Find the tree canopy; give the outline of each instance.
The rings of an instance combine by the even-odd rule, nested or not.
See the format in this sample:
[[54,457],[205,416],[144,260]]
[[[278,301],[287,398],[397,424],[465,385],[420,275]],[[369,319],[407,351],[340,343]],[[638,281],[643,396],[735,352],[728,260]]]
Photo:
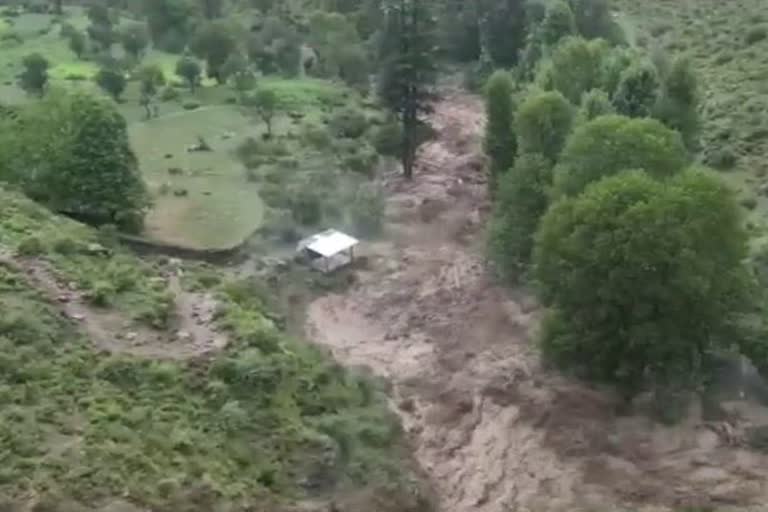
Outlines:
[[750,279],[745,265],[747,235],[743,227],[739,208],[732,193],[717,178],[704,171],[688,170],[663,183],[640,171],[628,171],[592,184],[579,196],[557,202],[543,218],[536,241],[535,272],[543,300],[552,308],[543,333],[544,353],[559,365],[578,369],[584,376],[617,384],[629,399],[640,389],[646,378],[672,379],[696,376],[705,352],[731,342],[721,335],[729,329],[735,314],[744,309]]
[[575,114],[573,106],[558,92],[550,91],[529,94],[519,107],[516,116],[516,126],[519,148],[523,152],[541,154],[552,161],[556,161],[564,145],[573,123]]
[[491,185],[491,191],[497,178],[513,166],[516,153],[517,145],[514,129],[514,108],[512,96],[513,90],[513,81],[511,76],[508,72],[498,71],[491,76],[486,87],[485,100],[486,121],[484,144],[485,153],[490,157]]
[[560,158],[555,177],[555,190],[558,195],[575,195],[583,191],[590,183],[625,170],[637,169],[644,170],[652,176],[659,178],[668,177],[684,168],[688,160],[688,156],[679,134],[653,119],[633,119],[617,115],[601,116],[578,127],[568,139]]

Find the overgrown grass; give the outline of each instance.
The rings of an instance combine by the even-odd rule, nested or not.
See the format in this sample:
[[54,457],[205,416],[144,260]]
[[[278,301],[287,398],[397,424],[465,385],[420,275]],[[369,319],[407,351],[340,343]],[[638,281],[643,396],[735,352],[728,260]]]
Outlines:
[[[287,337],[271,321],[259,282],[229,282],[207,267],[208,279],[197,279],[196,285],[211,289],[220,299],[218,322],[230,333],[230,347],[210,359],[188,362],[154,361],[95,353],[72,324],[63,319],[49,299],[30,287],[27,276],[0,264],[0,421],[0,496],[21,501],[36,495],[75,500],[87,505],[118,497],[152,509],[213,510],[224,504],[262,505],[272,498],[289,499],[355,486],[403,481],[407,474],[400,464],[399,427],[372,381],[349,374],[317,349]],[[2,192],[0,243],[15,248],[34,237],[48,247],[59,233],[72,241],[57,245],[62,252],[46,255],[61,273],[74,276],[103,272],[99,258],[73,253],[70,249],[96,241],[97,234],[71,221],[55,218],[12,193]],[[139,280],[147,269],[125,254],[122,263],[133,268]]]
[[624,12],[629,23],[633,24],[638,33],[653,35],[653,37],[637,38],[647,45],[657,45],[689,56],[701,77],[700,82],[703,94],[703,125],[701,157],[706,163],[722,167],[725,162],[726,178],[740,189],[745,198],[758,197],[756,206],[749,215],[754,223],[763,223],[768,217],[768,197],[758,192],[766,184],[765,163],[768,153],[768,102],[765,98],[768,91],[768,40],[764,37],[766,26],[762,11],[764,6],[760,0],[735,0],[726,2],[714,0],[668,2],[661,0],[638,1],[618,0],[617,4]]

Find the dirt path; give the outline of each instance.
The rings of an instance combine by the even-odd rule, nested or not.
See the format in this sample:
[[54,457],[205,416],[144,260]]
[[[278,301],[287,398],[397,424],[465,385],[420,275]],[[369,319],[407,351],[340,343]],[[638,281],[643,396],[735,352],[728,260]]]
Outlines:
[[176,311],[170,327],[165,330],[152,329],[135,322],[116,309],[96,307],[88,303],[86,295],[61,279],[56,275],[47,262],[38,258],[22,258],[13,256],[7,251],[0,250],[0,262],[9,265],[26,276],[32,286],[43,293],[58,306],[66,317],[75,322],[97,348],[108,352],[129,354],[143,357],[165,359],[181,359],[194,357],[226,347],[227,337],[216,330],[212,321],[217,304],[210,294],[187,292],[181,288],[178,271],[174,270],[166,277],[169,289],[175,297]]
[[340,363],[367,366],[393,383],[393,401],[411,438],[417,458],[433,480],[443,512],[498,512],[524,510],[610,510],[633,503],[664,508],[686,505],[742,506],[768,504],[768,458],[728,444],[722,430],[702,422],[694,410],[689,421],[668,429],[641,417],[616,418],[612,398],[542,370],[530,341],[537,322],[537,306],[524,292],[499,289],[485,271],[481,248],[484,219],[488,209],[479,143],[483,120],[478,99],[455,93],[438,104],[432,121],[440,137],[423,149],[418,170],[412,183],[393,176],[388,181],[387,240],[367,246],[368,267],[359,273],[358,285],[344,294],[326,296],[310,304],[307,331],[314,340],[330,348]]

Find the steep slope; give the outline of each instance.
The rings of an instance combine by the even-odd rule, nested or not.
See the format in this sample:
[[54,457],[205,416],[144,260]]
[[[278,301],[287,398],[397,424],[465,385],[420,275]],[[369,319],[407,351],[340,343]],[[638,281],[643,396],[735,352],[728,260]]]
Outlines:
[[[18,507],[34,504],[56,510],[101,507],[118,500],[161,510],[220,510],[233,506],[272,510],[309,497],[319,503],[357,489],[392,488],[391,498],[412,498],[399,490],[411,481],[406,458],[399,449],[399,428],[370,381],[350,374],[310,346],[287,338],[269,319],[260,283],[228,280],[213,269],[185,274],[180,262],[142,262],[115,245],[110,245],[108,233],[99,233],[67,219],[57,217],[13,192],[0,190],[0,496]],[[213,346],[198,342],[194,336],[213,334],[228,342]],[[178,331],[194,323],[188,332]]]

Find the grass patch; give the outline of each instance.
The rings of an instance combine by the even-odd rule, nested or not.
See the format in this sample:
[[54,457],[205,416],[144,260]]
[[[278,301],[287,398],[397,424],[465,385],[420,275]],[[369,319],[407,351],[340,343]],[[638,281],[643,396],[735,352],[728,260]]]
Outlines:
[[[211,510],[229,504],[263,504],[274,498],[291,499],[345,487],[401,481],[406,474],[400,464],[400,429],[374,384],[345,371],[312,346],[289,338],[271,321],[261,282],[228,282],[210,268],[195,283],[196,287],[208,288],[220,298],[219,322],[230,334],[231,344],[225,351],[205,361],[190,362],[156,361],[95,353],[71,323],[64,320],[50,301],[28,286],[27,277],[8,266],[0,265],[0,426],[0,496],[21,500],[34,496],[52,496],[93,506],[118,497],[151,509]],[[0,240],[13,247],[32,237],[38,238],[52,264],[65,276],[103,275],[115,258],[78,253],[80,248],[100,239],[98,234],[72,221],[55,217],[24,199],[2,191]],[[133,280],[149,279],[152,270],[114,248]],[[111,297],[133,293],[119,290],[120,281],[113,278],[107,283],[98,280],[99,291]],[[200,491],[207,499],[200,503]]]

